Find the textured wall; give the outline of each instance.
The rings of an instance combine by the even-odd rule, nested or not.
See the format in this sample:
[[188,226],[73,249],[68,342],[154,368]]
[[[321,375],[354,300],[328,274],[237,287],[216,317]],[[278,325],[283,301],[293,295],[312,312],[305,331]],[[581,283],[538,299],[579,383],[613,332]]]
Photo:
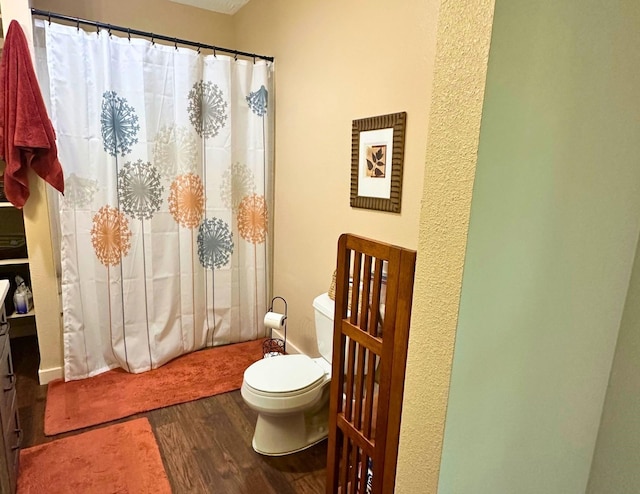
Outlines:
[[640,4],[635,0],[618,0],[604,3],[599,0],[504,0],[496,2],[479,146],[443,450],[439,488],[442,494],[479,492],[497,494],[583,494],[586,487],[619,327],[625,302],[640,226],[640,142],[638,138],[640,118]]
[[[276,133],[274,288],[274,293],[285,297],[289,303],[288,338],[305,352],[316,354],[312,301],[315,296],[328,290],[336,261],[337,239],[342,232],[350,232],[411,248],[417,245],[420,201],[422,192],[429,103],[435,47],[435,29],[438,0],[368,1],[365,6],[360,1],[314,0],[295,2],[287,0],[253,0],[234,16],[238,47],[250,51],[256,50],[276,56]],[[401,111],[407,112],[402,209],[400,214],[350,208],[351,120]]]
[[493,11],[493,0],[444,0],[440,6],[435,73],[427,148],[412,321],[396,486],[397,494],[436,493],[451,366],[456,328],[472,192],[475,170]]

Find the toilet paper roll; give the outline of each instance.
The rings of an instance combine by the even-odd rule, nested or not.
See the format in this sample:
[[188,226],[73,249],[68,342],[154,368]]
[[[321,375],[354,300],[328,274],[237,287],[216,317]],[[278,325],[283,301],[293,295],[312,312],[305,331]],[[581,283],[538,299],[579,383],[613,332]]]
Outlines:
[[264,323],[265,327],[273,329],[280,329],[284,327],[285,322],[286,318],[284,314],[273,312],[266,312],[264,319]]

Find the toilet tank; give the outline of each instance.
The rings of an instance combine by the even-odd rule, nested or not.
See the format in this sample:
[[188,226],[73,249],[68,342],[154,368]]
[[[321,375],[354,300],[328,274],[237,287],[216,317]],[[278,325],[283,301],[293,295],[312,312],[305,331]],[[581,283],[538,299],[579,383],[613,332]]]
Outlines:
[[328,295],[328,293],[323,293],[314,299],[313,304],[315,315],[315,328],[318,347],[320,353],[324,359],[331,363],[332,359],[333,334],[334,324],[334,313],[335,303]]

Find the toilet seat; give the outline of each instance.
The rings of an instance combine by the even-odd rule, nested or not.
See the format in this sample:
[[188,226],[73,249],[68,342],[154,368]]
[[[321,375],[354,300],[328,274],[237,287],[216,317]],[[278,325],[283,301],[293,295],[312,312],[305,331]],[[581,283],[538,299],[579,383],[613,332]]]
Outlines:
[[298,394],[315,387],[322,382],[326,372],[308,356],[301,354],[285,355],[263,359],[254,363],[245,370],[244,377],[245,384],[260,394],[276,394],[283,397],[292,394]]

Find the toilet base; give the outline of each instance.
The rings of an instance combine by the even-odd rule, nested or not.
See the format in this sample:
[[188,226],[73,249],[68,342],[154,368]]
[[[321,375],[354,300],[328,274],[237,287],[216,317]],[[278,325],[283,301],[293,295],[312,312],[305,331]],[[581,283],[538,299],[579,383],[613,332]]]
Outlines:
[[259,412],[252,444],[253,448],[257,453],[268,456],[282,456],[295,453],[308,448],[320,442],[328,436],[328,402],[321,407],[311,411],[280,415],[271,415]]

